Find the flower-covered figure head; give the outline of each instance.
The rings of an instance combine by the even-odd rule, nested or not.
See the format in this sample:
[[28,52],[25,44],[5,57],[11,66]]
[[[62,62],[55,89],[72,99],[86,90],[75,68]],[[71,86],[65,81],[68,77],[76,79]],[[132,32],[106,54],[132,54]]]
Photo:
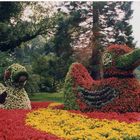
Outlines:
[[6,69],[4,75],[4,80],[7,86],[12,86],[17,88],[21,88],[24,87],[25,84],[28,79],[28,77],[29,77],[27,72],[25,68],[25,67],[22,66],[16,63],[17,64],[13,64]]
[[123,45],[112,45],[107,48],[107,49],[103,54],[102,58],[104,69],[104,77],[124,77],[122,76],[128,77],[132,77],[133,75],[133,71],[136,67],[140,65],[140,49],[132,49],[127,46]]
[[7,109],[31,109],[31,105],[30,101],[28,97],[28,95],[24,88],[24,86],[29,77],[27,72],[25,68],[25,67],[22,66],[18,64],[12,64],[12,65],[8,67],[5,71],[4,75],[4,79],[6,86],[4,87],[1,83],[0,88],[0,108]]

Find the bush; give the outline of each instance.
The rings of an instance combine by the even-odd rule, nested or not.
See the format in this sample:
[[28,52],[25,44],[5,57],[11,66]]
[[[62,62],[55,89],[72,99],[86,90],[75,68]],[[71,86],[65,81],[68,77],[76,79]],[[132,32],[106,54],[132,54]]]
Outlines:
[[39,75],[38,75],[32,74],[34,75],[30,75],[29,79],[26,84],[25,87],[26,92],[27,90],[27,93],[36,93],[40,91],[39,86],[40,80]]

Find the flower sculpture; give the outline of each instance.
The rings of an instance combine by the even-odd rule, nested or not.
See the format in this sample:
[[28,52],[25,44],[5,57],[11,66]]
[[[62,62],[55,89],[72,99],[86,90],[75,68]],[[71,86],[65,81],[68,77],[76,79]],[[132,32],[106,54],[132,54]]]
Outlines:
[[100,80],[94,80],[94,77],[92,78],[85,67],[82,64],[78,63],[73,63],[70,68],[65,80],[65,86],[64,90],[65,96],[64,95],[65,101],[65,108],[68,109],[74,109],[84,111],[94,111],[111,112],[111,111],[123,113],[126,112],[140,112],[140,84],[138,80],[134,77],[133,72],[135,68],[139,65],[140,65],[140,49],[134,49],[134,50],[126,46],[122,45],[110,45],[105,51],[102,56],[103,66],[104,78]]
[[6,86],[0,84],[0,108],[5,109],[31,109],[30,101],[26,92],[24,88],[24,86],[28,78],[28,74],[25,68],[25,67],[22,66],[18,64],[14,64],[10,66],[9,66],[5,72],[4,77],[4,79]]

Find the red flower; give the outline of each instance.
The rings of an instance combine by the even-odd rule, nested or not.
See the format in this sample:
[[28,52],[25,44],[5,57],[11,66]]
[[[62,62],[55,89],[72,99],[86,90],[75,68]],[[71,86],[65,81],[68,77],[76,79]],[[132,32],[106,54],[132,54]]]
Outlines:
[[[31,127],[25,125],[25,118],[27,113],[31,111],[27,110],[4,110],[0,109],[0,140],[39,140],[40,139],[45,140],[59,140],[61,139],[53,135],[43,132],[42,132]],[[32,105],[33,109],[42,108],[46,107],[51,103],[49,102],[34,102],[36,103],[32,103]]]

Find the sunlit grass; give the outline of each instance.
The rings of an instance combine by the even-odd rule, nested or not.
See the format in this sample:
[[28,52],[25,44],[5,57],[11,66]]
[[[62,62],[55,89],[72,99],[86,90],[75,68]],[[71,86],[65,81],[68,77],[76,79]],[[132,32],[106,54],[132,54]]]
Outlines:
[[30,100],[33,101],[53,101],[63,103],[63,92],[47,93],[49,92],[42,92],[40,93],[34,93],[34,95],[29,95]]

